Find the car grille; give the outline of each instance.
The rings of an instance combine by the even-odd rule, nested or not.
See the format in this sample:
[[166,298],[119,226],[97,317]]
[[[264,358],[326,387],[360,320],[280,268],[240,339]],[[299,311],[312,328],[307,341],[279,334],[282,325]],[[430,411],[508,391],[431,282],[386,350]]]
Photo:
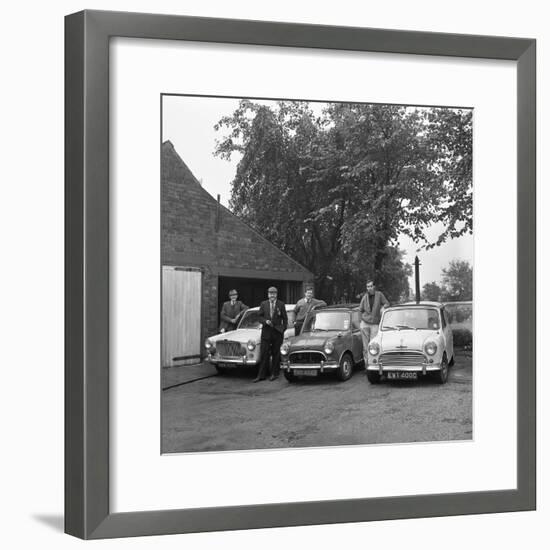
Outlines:
[[246,354],[246,348],[239,342],[229,341],[216,342],[216,348],[219,355],[223,357],[241,357]]
[[388,352],[382,353],[379,359],[379,363],[383,365],[384,367],[389,366],[422,366],[425,362],[424,355],[420,352],[407,351],[409,352]]
[[325,356],[320,352],[297,352],[291,353],[289,359],[290,363],[295,364],[317,364],[321,362],[326,360]]

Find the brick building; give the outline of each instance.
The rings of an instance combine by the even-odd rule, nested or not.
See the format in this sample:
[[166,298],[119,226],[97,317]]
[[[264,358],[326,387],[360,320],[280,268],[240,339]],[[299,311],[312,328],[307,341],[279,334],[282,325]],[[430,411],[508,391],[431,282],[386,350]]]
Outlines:
[[221,306],[231,288],[236,288],[242,301],[252,308],[267,296],[267,288],[272,285],[278,288],[280,298],[287,303],[293,303],[302,296],[304,284],[313,280],[313,274],[284,253],[224,207],[204,189],[175,150],[170,141],[162,144],[161,205],[161,258],[163,275],[163,366],[194,363],[204,356],[203,342],[206,337],[217,332]]

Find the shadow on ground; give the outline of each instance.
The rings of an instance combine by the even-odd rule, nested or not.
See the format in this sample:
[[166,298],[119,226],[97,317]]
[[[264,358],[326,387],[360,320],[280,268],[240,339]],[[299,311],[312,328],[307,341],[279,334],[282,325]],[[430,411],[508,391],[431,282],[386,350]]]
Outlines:
[[45,525],[58,532],[64,532],[64,515],[42,514],[36,514],[32,516],[34,520]]

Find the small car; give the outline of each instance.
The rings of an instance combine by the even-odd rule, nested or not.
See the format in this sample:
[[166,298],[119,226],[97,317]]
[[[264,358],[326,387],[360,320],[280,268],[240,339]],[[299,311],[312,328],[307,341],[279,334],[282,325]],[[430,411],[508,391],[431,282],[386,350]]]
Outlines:
[[[205,346],[207,353],[207,361],[214,365],[218,373],[223,373],[232,368],[243,367],[258,367],[260,360],[261,325],[259,317],[259,307],[254,307],[245,311],[242,315],[236,330],[221,333],[206,339]],[[288,327],[283,337],[287,338],[294,334],[294,304],[287,304],[286,308],[288,319]]]
[[419,376],[432,375],[439,384],[447,383],[449,369],[454,363],[453,335],[448,320],[444,304],[437,302],[418,302],[392,306],[385,309],[382,314],[378,333],[369,343],[367,357],[367,379],[374,384],[379,383],[382,379],[393,380],[397,379],[416,380]]
[[321,307],[310,312],[305,319],[300,335],[285,339],[281,347],[281,367],[283,374],[288,381],[292,382],[299,377],[316,377],[325,373],[335,373],[341,381],[346,381],[352,376],[354,367],[363,360],[363,349],[360,328],[360,313],[356,305],[339,305]]

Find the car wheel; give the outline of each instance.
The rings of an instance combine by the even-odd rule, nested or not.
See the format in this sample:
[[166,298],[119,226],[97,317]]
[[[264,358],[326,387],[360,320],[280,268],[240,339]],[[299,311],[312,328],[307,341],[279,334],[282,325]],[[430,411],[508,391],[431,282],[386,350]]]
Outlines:
[[295,381],[295,377],[293,373],[285,371],[284,371],[283,375],[288,382],[291,383]]
[[215,368],[218,374],[221,375],[225,374],[227,372],[226,368],[222,367],[218,365],[215,365]]
[[340,361],[337,373],[339,380],[344,381],[348,380],[352,376],[353,368],[353,361],[351,355],[348,353],[344,353]]
[[367,370],[367,377],[368,381],[372,384],[379,384],[381,380],[381,376],[380,376],[379,372]]
[[441,366],[442,368],[434,374],[435,379],[438,384],[444,384],[447,382],[448,376],[448,369],[449,365],[448,363],[446,354],[444,354],[442,360]]

